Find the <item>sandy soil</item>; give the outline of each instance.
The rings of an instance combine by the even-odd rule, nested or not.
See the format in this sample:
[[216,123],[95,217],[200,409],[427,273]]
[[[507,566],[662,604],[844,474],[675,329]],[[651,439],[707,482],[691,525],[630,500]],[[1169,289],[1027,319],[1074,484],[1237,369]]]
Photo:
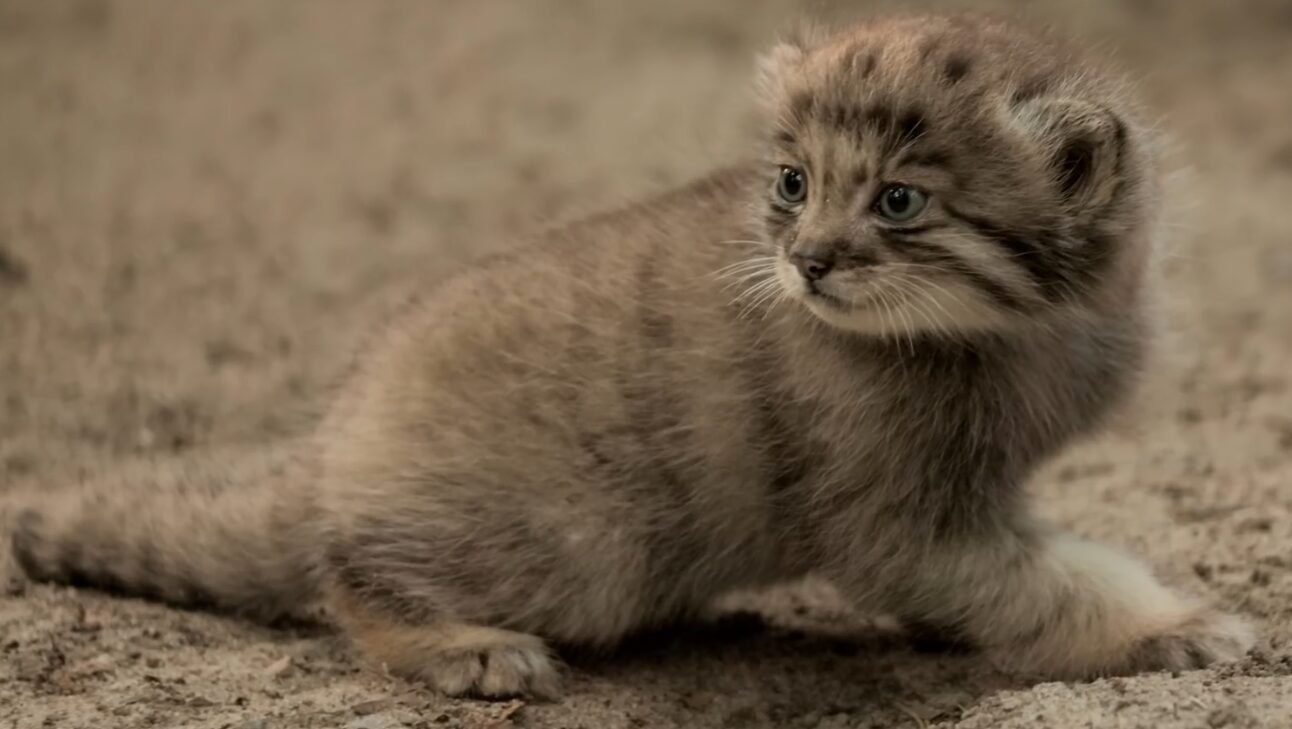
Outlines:
[[[134,457],[165,457],[274,441],[308,429],[364,327],[410,290],[502,245],[517,231],[638,196],[740,154],[750,114],[745,90],[753,51],[806,7],[788,0],[306,2],[229,2],[0,0],[0,489],[31,482],[51,486]],[[833,606],[813,588],[745,600],[766,622],[735,618],[710,631],[652,635],[612,659],[575,661],[567,698],[557,705],[447,701],[357,667],[344,646],[326,635],[269,629],[85,591],[12,583],[0,600],[0,727],[477,727],[1108,727],[1292,727],[1292,8],[1285,0],[1097,2],[1014,4],[1097,40],[1136,74],[1175,144],[1177,218],[1170,270],[1174,336],[1135,416],[1119,433],[1070,452],[1034,484],[1045,509],[1066,525],[1144,554],[1171,582],[1249,615],[1261,624],[1262,645],[1242,664],[1185,674],[1035,685],[991,671],[974,655],[922,651]],[[815,2],[812,8],[828,16],[849,3]]]

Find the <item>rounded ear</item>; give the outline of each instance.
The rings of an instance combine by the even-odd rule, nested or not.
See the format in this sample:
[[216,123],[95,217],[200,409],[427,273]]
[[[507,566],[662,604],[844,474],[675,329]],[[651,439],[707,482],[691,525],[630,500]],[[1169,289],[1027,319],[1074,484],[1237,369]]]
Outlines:
[[783,95],[786,80],[791,71],[801,63],[806,52],[804,46],[795,41],[783,41],[778,43],[758,58],[757,71],[757,88],[760,99],[765,107],[772,108]]
[[1103,107],[1083,101],[1066,99],[1045,99],[1028,102],[1018,109],[1019,118],[1040,143],[1052,176],[1055,191],[1072,214],[1080,216],[1097,212],[1112,199],[1121,180],[1122,160],[1127,142],[1125,125],[1115,114]]

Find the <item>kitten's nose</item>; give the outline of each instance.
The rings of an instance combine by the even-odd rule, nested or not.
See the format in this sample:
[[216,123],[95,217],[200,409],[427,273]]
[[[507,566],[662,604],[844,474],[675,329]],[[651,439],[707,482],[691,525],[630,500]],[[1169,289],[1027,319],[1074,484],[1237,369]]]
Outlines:
[[835,266],[834,255],[828,252],[814,252],[807,254],[797,252],[790,255],[791,262],[806,280],[814,282],[824,278]]

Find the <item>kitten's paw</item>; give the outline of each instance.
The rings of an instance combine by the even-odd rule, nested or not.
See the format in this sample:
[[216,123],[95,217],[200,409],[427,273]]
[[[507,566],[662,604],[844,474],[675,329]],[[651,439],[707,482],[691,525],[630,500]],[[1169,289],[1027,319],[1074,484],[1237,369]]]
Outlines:
[[1203,668],[1212,664],[1241,660],[1255,643],[1255,632],[1250,624],[1237,616],[1205,609],[1193,615],[1166,631],[1144,638],[1133,647],[1127,661],[1127,671],[1134,672],[1161,670],[1181,671]]
[[474,649],[467,647],[427,655],[417,676],[448,696],[467,696],[491,699],[501,699],[523,696],[552,700],[559,696],[559,672],[556,664],[541,643],[530,644],[525,641],[514,645],[494,644]]
[[340,589],[331,592],[328,606],[333,617],[349,636],[369,664],[407,680],[424,684],[446,695],[492,699],[526,696],[539,699],[556,699],[559,694],[559,664],[544,641],[536,635],[464,622],[441,616],[414,622],[394,618],[370,602]]
[[1046,632],[1031,642],[996,647],[993,657],[1002,668],[1059,680],[1079,680],[1157,671],[1185,671],[1242,659],[1255,642],[1255,632],[1247,622],[1235,616],[1208,609],[1190,610],[1186,608],[1169,618],[1151,618],[1143,615],[1126,616],[1120,621],[1108,615],[1104,625],[1085,623],[1072,629]]

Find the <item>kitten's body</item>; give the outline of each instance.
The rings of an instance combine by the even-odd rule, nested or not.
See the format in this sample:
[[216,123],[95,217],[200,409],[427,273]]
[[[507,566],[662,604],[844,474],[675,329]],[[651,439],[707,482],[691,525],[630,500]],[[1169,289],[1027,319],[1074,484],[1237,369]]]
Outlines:
[[[1096,75],[1003,26],[964,17],[866,25],[815,46],[781,48],[766,85],[778,122],[767,162],[738,166],[635,207],[570,226],[448,281],[374,341],[310,450],[308,470],[265,482],[176,492],[173,477],[161,489],[44,495],[19,519],[14,551],[34,576],[108,583],[182,602],[195,597],[265,618],[290,613],[319,593],[369,658],[451,693],[552,693],[556,679],[544,643],[610,645],[633,629],[699,612],[724,591],[820,572],[860,605],[955,630],[1016,668],[1071,675],[1196,666],[1240,655],[1251,639],[1242,623],[1175,597],[1129,558],[1056,532],[1030,518],[1021,488],[1031,470],[1072,438],[1091,431],[1123,397],[1139,371],[1148,328],[1144,284],[1155,210],[1150,140]],[[919,226],[894,226],[865,208],[883,178],[919,182],[937,202]],[[816,195],[791,204],[766,202],[777,164],[803,167]],[[809,248],[829,260],[829,274],[802,285],[789,263]],[[1047,173],[1072,136],[1087,145]]]

